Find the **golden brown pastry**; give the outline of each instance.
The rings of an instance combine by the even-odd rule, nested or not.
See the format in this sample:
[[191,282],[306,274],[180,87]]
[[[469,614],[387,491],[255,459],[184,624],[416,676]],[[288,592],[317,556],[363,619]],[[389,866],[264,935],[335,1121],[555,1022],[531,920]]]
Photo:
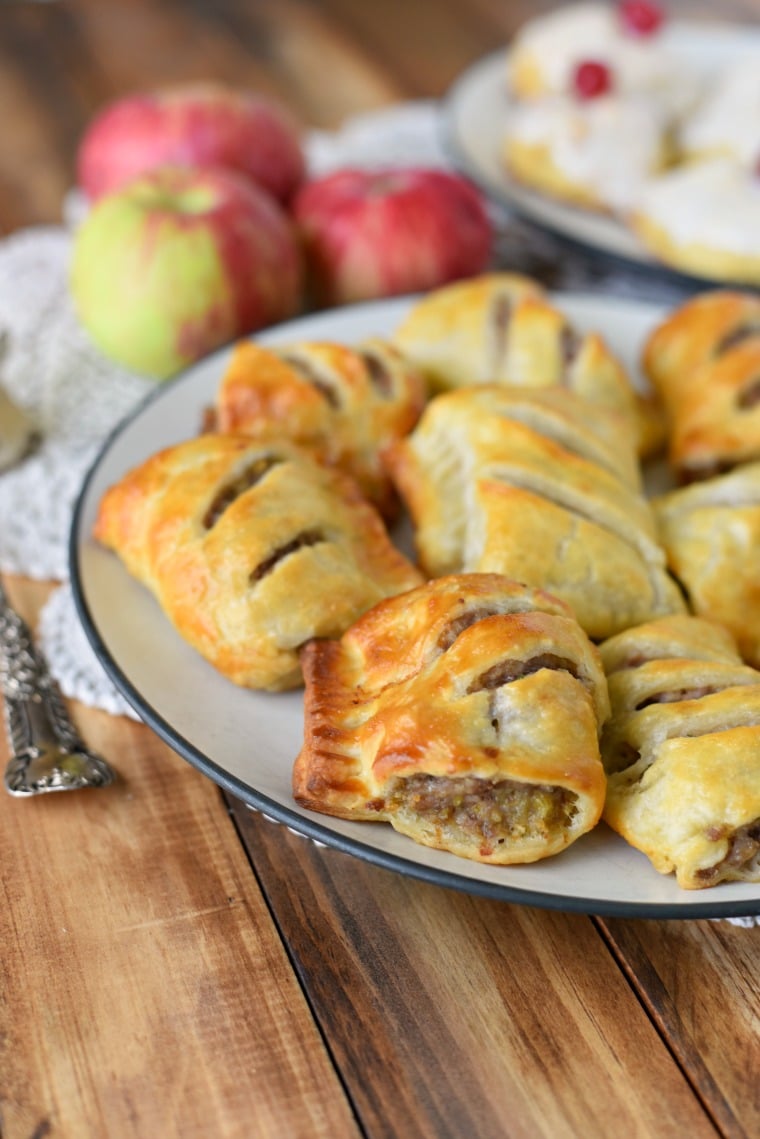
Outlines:
[[760,672],[743,665],[729,634],[699,617],[667,618],[626,631],[600,647],[607,672],[612,713],[602,736],[602,756],[609,784],[603,818],[632,845],[645,853],[661,874],[675,873],[678,886],[692,890],[731,880],[760,881]]
[[650,334],[644,347],[642,361],[645,372],[652,384],[667,398],[671,390],[678,397],[682,389],[688,386],[697,368],[721,356],[742,341],[755,336],[760,337],[760,295],[728,289],[704,292],[677,307]]
[[729,629],[737,641],[742,657],[756,668],[760,666],[760,462],[740,467],[731,473],[675,490],[653,501],[661,538],[672,571],[686,592],[692,609],[699,615],[719,621]]
[[679,478],[686,481],[710,476],[760,456],[760,296],[724,289],[702,294],[679,307],[651,333],[643,352],[643,369],[662,398],[670,423],[670,460]]
[[516,309],[525,298],[544,298],[545,293],[540,284],[527,276],[506,272],[496,272],[449,284],[431,291],[413,305],[393,335],[393,340],[407,358],[423,372],[434,392],[465,385],[511,379],[504,370],[510,325]]
[[502,383],[537,388],[555,385],[565,387],[589,401],[623,415],[641,437],[640,451],[646,442],[639,421],[639,399],[623,367],[598,333],[581,334],[573,328],[567,317],[549,302],[542,290],[527,278],[506,274],[492,274],[447,286],[433,291],[413,306],[394,334],[394,340],[408,359],[426,375],[433,390],[445,390],[484,383]]
[[207,660],[238,685],[277,690],[300,684],[299,650],[310,638],[339,636],[357,617],[383,597],[413,587],[423,579],[416,569],[392,546],[380,517],[346,474],[324,467],[291,444],[260,442],[233,435],[205,435],[163,450],[130,472],[106,492],[100,504],[93,535],[118,553],[128,570],[153,592],[174,627]]
[[559,852],[596,824],[603,805],[605,784],[598,751],[598,732],[608,712],[607,688],[596,651],[561,601],[493,574],[444,577],[375,606],[336,642],[312,642],[303,652],[306,693],[305,743],[293,769],[294,798],[306,808],[349,819],[385,821],[417,842],[478,861],[503,864],[531,862]]
[[397,502],[379,457],[382,448],[413,428],[425,403],[425,384],[420,374],[404,361],[396,347],[375,338],[352,348],[328,342],[303,342],[275,348],[244,340],[236,346],[216,396],[216,428],[223,433],[241,433],[260,439],[288,438],[309,450],[321,461],[342,468],[354,477],[364,492],[386,517],[392,517]]
[[[644,497],[622,479],[611,462],[603,466],[599,450],[594,454],[567,419],[563,436],[553,436],[535,419],[532,424],[511,413],[506,403],[497,413],[487,403],[487,392],[499,403],[493,387],[464,388],[433,398],[412,434],[387,451],[386,460],[413,521],[420,564],[430,576],[463,572],[495,572],[552,592],[568,603],[590,637],[600,640],[633,624],[685,608],[680,592],[665,570],[665,554],[658,543],[652,509]],[[623,434],[619,448],[621,456],[630,442]]]

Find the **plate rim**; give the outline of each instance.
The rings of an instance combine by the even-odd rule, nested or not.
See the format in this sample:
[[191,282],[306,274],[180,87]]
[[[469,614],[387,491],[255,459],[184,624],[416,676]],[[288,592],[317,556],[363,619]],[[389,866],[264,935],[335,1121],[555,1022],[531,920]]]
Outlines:
[[[77,616],[93,652],[113,684],[139,716],[174,751],[212,781],[267,818],[320,845],[335,849],[387,870],[466,894],[543,909],[588,915],[661,920],[744,917],[760,915],[760,893],[755,900],[701,900],[685,898],[677,903],[624,901],[544,892],[470,877],[413,860],[330,829],[328,825],[280,804],[221,766],[195,746],[179,729],[164,718],[121,670],[91,612],[87,597],[80,548],[85,545],[82,524],[92,484],[117,441],[147,409],[187,382],[199,367],[207,367],[230,350],[229,343],[148,392],[108,433],[87,470],[74,505],[68,537],[69,582]],[[307,313],[252,335],[252,340],[263,339],[310,320],[329,319],[342,312],[376,311],[392,302],[412,302],[412,296],[359,303],[316,313]],[[624,309],[662,308],[661,303],[626,297],[602,297],[593,293],[552,291],[548,296],[597,303],[614,303]]]
[[[475,184],[492,204],[507,210],[568,247],[591,258],[639,273],[644,277],[693,291],[706,288],[725,287],[740,287],[749,291],[758,291],[760,285],[723,278],[701,277],[676,268],[660,261],[642,245],[639,253],[628,253],[609,247],[604,240],[593,241],[573,232],[572,217],[578,208],[525,186],[516,188],[521,192],[514,198],[510,192],[511,180],[506,172],[504,186],[499,185],[471,157],[456,121],[462,98],[474,83],[500,68],[506,77],[507,42],[503,46],[476,59],[457,75],[441,98],[440,139],[444,152],[457,170]],[[753,25],[733,25],[723,22],[672,20],[671,25],[676,35],[704,37],[709,43],[709,32],[730,40],[735,29],[756,39],[760,51],[760,29]],[[567,222],[552,221],[532,210],[525,197],[535,199],[568,214]],[[630,231],[620,222],[616,222],[623,234],[630,235]],[[584,216],[594,217],[593,211],[584,211]]]

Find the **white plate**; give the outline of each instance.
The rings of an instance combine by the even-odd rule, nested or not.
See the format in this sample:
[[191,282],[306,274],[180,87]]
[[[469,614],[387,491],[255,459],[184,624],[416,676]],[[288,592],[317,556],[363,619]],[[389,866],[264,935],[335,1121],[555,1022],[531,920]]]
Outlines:
[[[170,626],[151,595],[128,574],[116,556],[90,539],[98,502],[107,487],[156,450],[197,434],[203,409],[211,403],[230,353],[227,348],[192,368],[175,381],[162,386],[110,437],[87,478],[74,516],[70,554],[72,583],[78,610],[90,640],[114,682],[145,721],[180,754],[233,794],[302,834],[394,870],[465,891],[543,907],[645,917],[727,916],[760,912],[760,885],[726,884],[698,893],[680,890],[671,878],[656,874],[647,859],[602,825],[557,857],[529,866],[509,867],[486,866],[417,845],[385,824],[352,823],[304,811],[292,801],[290,789],[291,766],[300,748],[303,726],[301,693],[272,695],[240,689],[227,681],[189,647]],[[663,314],[658,307],[569,294],[554,299],[580,329],[601,328],[628,367],[635,372],[642,339]],[[257,338],[265,344],[320,337],[350,344],[368,335],[390,334],[411,302],[407,298],[342,309],[289,322]]]
[[[593,250],[694,281],[698,278],[669,269],[651,255],[622,223],[612,217],[584,210],[550,199],[510,178],[500,158],[503,137],[511,106],[507,90],[507,47],[473,64],[455,82],[445,100],[443,121],[446,147],[458,168],[480,186],[491,199],[519,213],[548,231]],[[760,33],[754,28],[724,25],[698,24],[673,21],[663,33],[664,44],[673,55],[709,79],[730,62],[751,56],[760,57]]]

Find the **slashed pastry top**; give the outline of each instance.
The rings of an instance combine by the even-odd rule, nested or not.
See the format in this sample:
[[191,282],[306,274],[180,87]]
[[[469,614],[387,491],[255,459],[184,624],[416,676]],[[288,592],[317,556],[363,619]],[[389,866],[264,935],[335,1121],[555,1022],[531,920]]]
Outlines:
[[[433,398],[413,433],[388,450],[385,458],[413,521],[420,564],[430,576],[462,572],[497,572],[555,593],[572,607],[581,625],[592,638],[604,638],[633,624],[685,608],[681,593],[666,571],[664,553],[658,542],[653,513],[645,497],[621,478],[612,464],[602,465],[567,419],[563,434],[552,433],[551,424],[510,412],[509,405],[496,385],[475,389],[465,388]],[[622,434],[620,454],[631,441]]]
[[288,438],[310,451],[319,459],[348,471],[385,516],[392,517],[396,505],[391,486],[378,457],[383,446],[408,432],[415,425],[425,401],[425,382],[419,373],[405,361],[396,347],[376,338],[353,347],[325,342],[304,342],[273,348],[245,340],[237,344],[217,392],[215,410],[215,428],[222,432],[246,434],[259,439]]
[[739,290],[715,289],[703,292],[674,308],[649,335],[643,348],[642,365],[648,379],[660,392],[668,405],[676,405],[682,394],[690,385],[693,373],[702,365],[718,359],[740,343],[756,337],[760,340],[760,295]]
[[299,650],[310,638],[337,636],[379,599],[419,584],[422,575],[392,546],[380,517],[347,475],[323,466],[290,443],[252,440],[243,436],[207,434],[164,449],[127,474],[102,496],[93,536],[118,553],[128,570],[152,591],[177,631],[224,675],[242,686],[277,690],[300,684]]
[[672,571],[687,592],[691,608],[698,614],[719,621],[729,629],[737,641],[742,657],[756,668],[760,666],[760,463],[749,463],[730,473],[674,490],[653,500],[660,536]]
[[733,880],[760,881],[760,672],[743,664],[728,633],[700,617],[666,618],[628,630],[599,647],[607,672],[612,713],[602,735],[602,756],[609,784],[603,818],[631,844],[646,854],[659,873],[675,873],[678,885],[691,890]]
[[598,332],[578,333],[566,316],[526,279],[507,274],[491,274],[434,290],[412,306],[392,337],[407,358],[426,375],[433,391],[497,382],[534,387],[563,386],[593,403],[620,413],[639,431],[639,451],[649,450],[653,442],[644,422],[652,414],[633,387],[626,371]]
[[705,478],[744,462],[760,458],[760,297],[736,291],[709,291],[675,310],[650,336],[644,348],[643,360],[645,369],[662,396],[670,422],[669,458],[681,481]]
[[307,808],[349,819],[383,821],[420,843],[483,862],[504,864],[534,861],[560,851],[597,823],[604,798],[604,777],[598,753],[598,733],[608,711],[607,691],[597,652],[560,600],[493,574],[445,576],[373,607],[337,641],[313,641],[303,652],[306,699],[305,743],[293,769],[294,798]]
[[498,272],[484,274],[433,289],[413,304],[393,335],[393,341],[410,361],[420,368],[433,391],[444,390],[462,385],[497,381],[505,378],[508,327],[515,311],[523,299],[545,297],[543,287],[531,278],[516,273]]

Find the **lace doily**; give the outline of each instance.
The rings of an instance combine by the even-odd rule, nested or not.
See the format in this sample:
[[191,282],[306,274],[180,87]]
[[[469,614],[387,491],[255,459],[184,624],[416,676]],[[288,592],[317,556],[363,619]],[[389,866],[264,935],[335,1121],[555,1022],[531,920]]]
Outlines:
[[[85,474],[110,430],[155,386],[152,382],[129,372],[104,357],[89,340],[77,321],[69,296],[68,273],[73,231],[87,210],[82,197],[73,190],[62,204],[62,226],[38,227],[19,232],[0,242],[0,329],[8,332],[8,352],[0,367],[3,385],[34,421],[42,442],[20,465],[0,475],[0,571],[60,582],[40,614],[38,636],[52,673],[65,695],[113,714],[138,717],[110,681],[81,629],[68,582],[68,539],[72,510]],[[432,101],[419,101],[353,117],[337,132],[312,131],[305,143],[310,175],[319,176],[346,165],[372,166],[393,165],[450,166],[443,142],[439,105]],[[500,208],[491,207],[497,234],[497,264],[541,278],[549,287],[640,296],[675,304],[684,296],[676,284],[639,275],[635,267],[620,268],[583,257]],[[727,919],[738,925],[758,925],[757,918]]]

